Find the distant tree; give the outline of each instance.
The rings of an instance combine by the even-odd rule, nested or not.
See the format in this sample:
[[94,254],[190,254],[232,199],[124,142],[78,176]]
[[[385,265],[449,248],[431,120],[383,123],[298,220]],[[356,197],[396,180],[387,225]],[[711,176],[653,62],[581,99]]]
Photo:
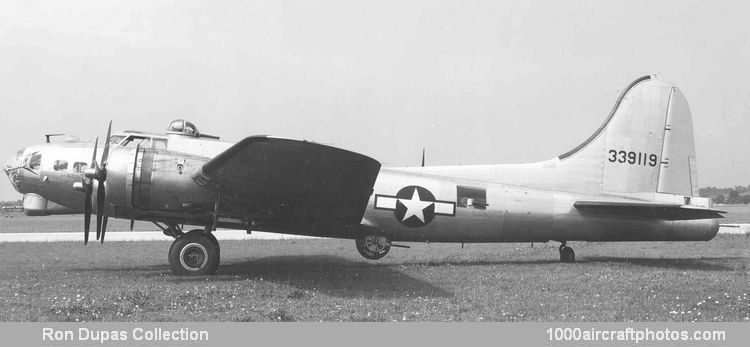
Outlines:
[[718,204],[722,204],[725,203],[725,199],[723,195],[719,195],[715,197],[714,198],[714,202]]
[[749,195],[745,194],[747,195],[742,195],[742,198],[741,196],[740,201],[744,204],[749,204],[750,202],[750,195]]
[[730,189],[728,196],[728,200],[727,202],[731,204],[734,204],[739,202],[739,192],[736,190],[732,189],[731,191]]
[[23,200],[21,199],[13,201],[0,201],[0,206],[18,206],[23,204]]

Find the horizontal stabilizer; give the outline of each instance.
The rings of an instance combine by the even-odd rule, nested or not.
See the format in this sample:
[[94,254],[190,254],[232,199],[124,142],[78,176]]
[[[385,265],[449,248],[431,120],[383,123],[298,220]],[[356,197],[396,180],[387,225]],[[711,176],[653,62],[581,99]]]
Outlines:
[[683,205],[655,202],[625,201],[578,201],[573,204],[579,210],[588,212],[635,217],[652,218],[668,220],[687,220],[724,218],[721,214],[727,212],[710,208],[687,205]]

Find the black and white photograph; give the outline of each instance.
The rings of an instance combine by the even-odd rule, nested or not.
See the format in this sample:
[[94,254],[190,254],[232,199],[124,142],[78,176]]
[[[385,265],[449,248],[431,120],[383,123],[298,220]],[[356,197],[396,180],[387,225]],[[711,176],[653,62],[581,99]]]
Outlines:
[[[319,335],[333,334],[338,323],[353,323],[367,343],[387,343],[389,331],[428,322],[433,340],[462,323],[469,329],[526,327],[533,336],[514,336],[514,342],[535,344],[676,342],[711,345],[742,342],[736,333],[750,324],[750,35],[747,19],[750,4],[740,1],[346,1],[342,0],[28,1],[0,0],[0,183],[0,326],[30,328],[29,341],[41,345],[186,343],[212,346],[220,341],[216,331],[284,327],[320,326]],[[604,331],[602,323],[618,323]]]

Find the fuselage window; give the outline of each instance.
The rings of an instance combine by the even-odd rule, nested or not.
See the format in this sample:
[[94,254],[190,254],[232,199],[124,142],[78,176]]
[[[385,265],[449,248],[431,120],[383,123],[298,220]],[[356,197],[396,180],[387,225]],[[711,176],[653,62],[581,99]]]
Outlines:
[[28,167],[32,170],[37,170],[40,168],[41,164],[42,155],[39,153],[33,153],[29,159],[28,163]]
[[77,173],[82,173],[87,169],[88,165],[87,163],[81,162],[75,162],[73,165],[73,171]]
[[486,190],[482,188],[463,186],[457,186],[457,207],[480,209],[486,209],[488,205],[486,197]]
[[64,160],[56,160],[53,165],[54,172],[55,171],[66,171],[68,167],[68,162]]

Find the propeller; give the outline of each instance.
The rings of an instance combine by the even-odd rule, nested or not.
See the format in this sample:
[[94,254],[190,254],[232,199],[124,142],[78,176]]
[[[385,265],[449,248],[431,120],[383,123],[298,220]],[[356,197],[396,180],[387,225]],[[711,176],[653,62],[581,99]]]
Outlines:
[[87,244],[89,234],[92,209],[92,202],[93,180],[97,180],[96,204],[97,212],[97,228],[96,239],[103,243],[109,216],[104,215],[104,211],[106,200],[106,189],[105,184],[107,173],[106,169],[110,143],[111,129],[112,122],[110,121],[104,147],[100,167],[96,160],[98,141],[98,136],[95,144],[91,164],[89,168],[84,171],[84,176],[89,179],[88,182],[82,182],[80,186],[76,184],[74,188],[85,191],[86,195],[84,202],[84,244]]
[[[91,178],[88,179],[82,178],[80,182],[76,182],[72,185],[74,190],[83,192],[85,194],[84,199],[84,245],[87,245],[89,237],[90,226],[92,209],[92,201],[93,179]],[[94,147],[91,166],[93,167],[96,163],[95,161],[97,152],[98,136],[97,138]]]

